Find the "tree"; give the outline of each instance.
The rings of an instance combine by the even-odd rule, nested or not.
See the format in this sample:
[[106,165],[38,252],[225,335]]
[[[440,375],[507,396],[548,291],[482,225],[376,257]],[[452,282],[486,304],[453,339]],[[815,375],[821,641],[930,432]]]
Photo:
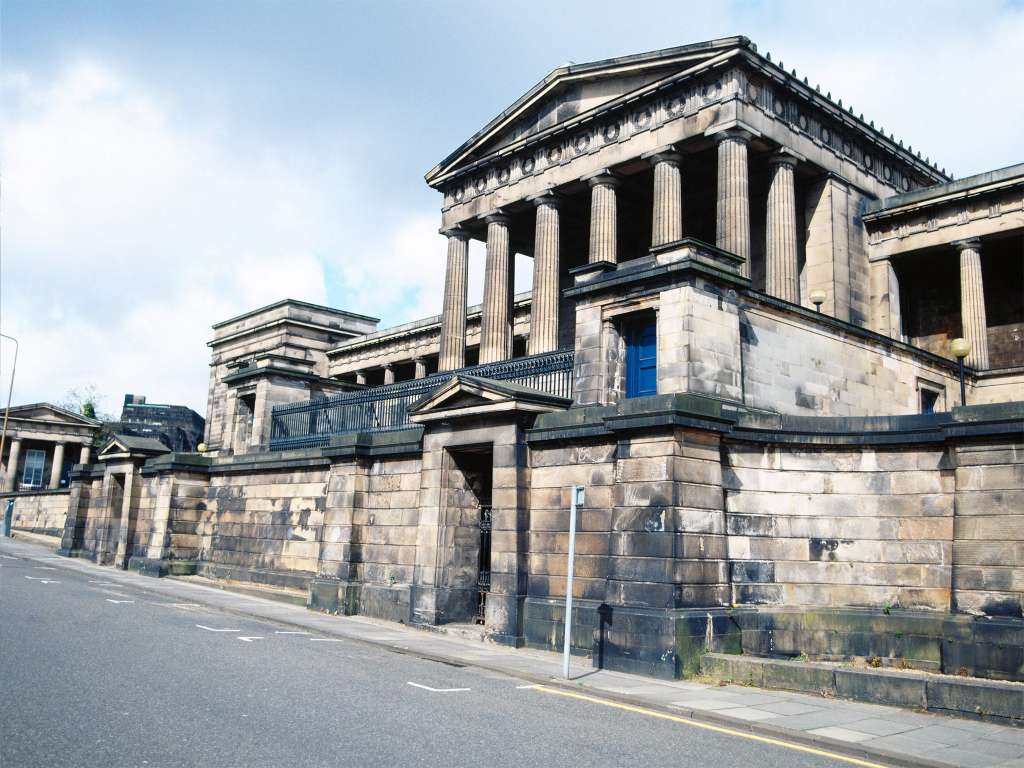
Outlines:
[[101,421],[115,421],[117,417],[102,411],[100,407],[103,397],[99,394],[95,385],[88,384],[80,388],[73,388],[69,390],[59,405],[66,410],[79,413],[89,418],[97,419]]

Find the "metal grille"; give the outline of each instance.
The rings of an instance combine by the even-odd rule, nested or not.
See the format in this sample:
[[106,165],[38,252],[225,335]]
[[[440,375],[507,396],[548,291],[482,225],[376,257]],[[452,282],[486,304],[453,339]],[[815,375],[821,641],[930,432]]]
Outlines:
[[573,351],[562,351],[437,373],[424,378],[275,407],[272,412],[271,449],[322,447],[329,444],[331,436],[354,432],[378,432],[398,430],[409,427],[408,410],[413,404],[457,375],[462,374],[514,383],[566,398],[572,398]]
[[476,624],[485,624],[487,595],[491,586],[491,544],[493,520],[492,515],[492,506],[483,504],[480,509],[479,525],[480,531],[480,540],[478,562]]

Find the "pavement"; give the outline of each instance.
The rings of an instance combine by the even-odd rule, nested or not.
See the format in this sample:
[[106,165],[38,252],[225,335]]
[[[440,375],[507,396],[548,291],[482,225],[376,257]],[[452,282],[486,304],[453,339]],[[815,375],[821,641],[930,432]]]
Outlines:
[[506,647],[366,618],[323,615],[281,600],[231,591],[206,580],[155,579],[54,555],[51,548],[19,538],[0,541],[0,766],[374,765],[517,766],[534,764],[557,765],[729,766],[755,763],[771,766],[1024,766],[1024,729],[947,716],[796,693],[687,681],[664,681],[590,668],[588,660],[574,659],[571,680],[562,680],[559,654]]

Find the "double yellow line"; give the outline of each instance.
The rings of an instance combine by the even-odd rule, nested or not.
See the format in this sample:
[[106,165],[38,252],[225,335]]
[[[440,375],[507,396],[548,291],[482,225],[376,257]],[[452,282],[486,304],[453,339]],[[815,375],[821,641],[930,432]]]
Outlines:
[[888,768],[881,764],[813,747],[703,722],[650,709],[616,702],[588,695],[542,685],[537,685],[535,690],[554,695],[575,699],[693,727],[718,733],[742,738],[791,750],[828,758],[865,768]]

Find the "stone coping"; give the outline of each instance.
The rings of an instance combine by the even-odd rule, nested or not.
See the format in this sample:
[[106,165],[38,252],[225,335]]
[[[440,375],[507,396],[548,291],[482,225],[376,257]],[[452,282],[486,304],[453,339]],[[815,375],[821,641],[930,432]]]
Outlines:
[[19,491],[0,491],[0,498],[16,498],[37,496],[46,495],[70,494],[70,487],[62,487],[64,488],[50,489],[50,488]]
[[[893,209],[918,203],[941,203],[945,197],[969,192],[983,186],[1015,181],[1024,185],[1024,163],[1021,163],[921,189],[868,202],[865,208],[865,219],[870,220],[892,212]],[[979,190],[980,194],[986,190]]]
[[217,329],[231,323],[269,311],[285,305],[291,305],[355,319],[376,323],[380,322],[378,318],[304,301],[286,298],[215,323],[210,327]]
[[1024,725],[1024,683],[973,678],[909,670],[899,671],[854,667],[835,663],[807,662],[717,653],[704,654],[701,660],[701,673],[718,680],[764,688],[816,693],[825,696],[939,712],[964,717],[979,718],[1010,725]]

